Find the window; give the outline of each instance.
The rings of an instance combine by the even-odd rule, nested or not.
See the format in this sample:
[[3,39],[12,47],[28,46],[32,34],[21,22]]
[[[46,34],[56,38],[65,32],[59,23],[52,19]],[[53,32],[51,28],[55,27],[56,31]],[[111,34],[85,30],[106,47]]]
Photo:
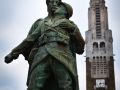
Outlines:
[[100,48],[105,48],[105,43],[103,42],[100,43]]
[[96,42],[93,43],[93,48],[98,48],[98,43]]
[[101,38],[101,24],[100,21],[101,23],[100,19],[101,21],[100,14],[100,10],[99,5],[96,5],[96,34],[97,38]]
[[101,52],[102,52],[106,53],[105,44],[105,42],[101,42],[100,44],[100,48]]
[[95,57],[97,58],[93,57],[93,60],[91,64],[91,74],[94,76],[96,76],[105,75],[107,78],[108,74],[108,64],[106,59],[107,58],[102,56],[98,57],[99,56]]
[[[96,51],[98,51],[98,44],[99,43],[95,42],[93,44],[93,53]],[[94,57],[94,59],[95,59],[95,58]]]

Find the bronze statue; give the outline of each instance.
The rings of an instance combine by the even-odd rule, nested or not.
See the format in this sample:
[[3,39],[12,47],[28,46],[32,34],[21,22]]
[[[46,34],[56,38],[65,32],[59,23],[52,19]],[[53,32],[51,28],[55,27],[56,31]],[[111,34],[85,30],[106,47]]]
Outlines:
[[48,7],[48,15],[46,18],[42,19],[38,19],[33,25],[28,35],[23,41],[22,43],[12,50],[10,54],[8,54],[5,58],[5,63],[9,63],[14,60],[12,59],[17,59],[19,55],[20,54],[24,55],[25,59],[28,61],[29,65],[28,79],[27,82],[28,88],[27,90],[73,90],[78,90],[78,83],[76,63],[76,53],[81,54],[84,52],[84,44],[85,44],[84,40],[81,35],[77,26],[71,21],[69,19],[72,15],[73,11],[71,6],[69,4],[65,3],[60,0],[46,0],[46,3]]

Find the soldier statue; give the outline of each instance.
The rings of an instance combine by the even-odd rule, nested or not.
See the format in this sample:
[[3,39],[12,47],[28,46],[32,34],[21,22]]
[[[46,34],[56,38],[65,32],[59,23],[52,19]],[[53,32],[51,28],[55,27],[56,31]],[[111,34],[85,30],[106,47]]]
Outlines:
[[73,11],[72,7],[68,4],[59,0],[46,0],[48,15],[46,18],[42,19],[38,19],[32,26],[30,31],[25,39],[5,57],[5,62],[8,63],[12,62],[13,60],[18,58],[19,54],[22,54],[28,62],[29,63],[29,67],[27,85],[28,86],[27,90],[79,90],[78,83],[78,79],[76,63],[76,53],[81,55],[84,51],[84,47],[85,43],[83,38],[81,35],[77,26],[74,22],[69,20],[73,13]]

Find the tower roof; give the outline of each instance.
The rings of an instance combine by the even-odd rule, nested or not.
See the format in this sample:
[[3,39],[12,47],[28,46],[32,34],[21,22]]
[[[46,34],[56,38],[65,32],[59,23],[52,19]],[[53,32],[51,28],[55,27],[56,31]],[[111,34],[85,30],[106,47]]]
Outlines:
[[100,5],[101,6],[105,6],[105,0],[90,0],[90,6]]

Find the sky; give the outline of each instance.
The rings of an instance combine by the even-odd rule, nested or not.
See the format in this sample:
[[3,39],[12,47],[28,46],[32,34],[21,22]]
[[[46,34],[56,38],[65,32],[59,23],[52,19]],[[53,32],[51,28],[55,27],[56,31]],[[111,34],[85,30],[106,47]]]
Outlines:
[[[26,90],[26,83],[27,77],[28,65],[27,61],[25,61],[23,56],[21,55],[20,54],[19,59],[15,60],[11,63],[9,64],[5,64],[4,61],[4,57],[27,36],[27,34],[30,29],[32,25],[37,19],[46,17],[47,15],[47,11],[46,7],[45,0],[0,0],[0,90]],[[109,29],[111,29],[113,34],[113,46],[115,57],[114,55],[115,63],[115,72],[116,90],[120,90],[120,84],[119,86],[120,80],[120,54],[120,34],[119,28],[120,24],[120,14],[119,10],[120,6],[120,0],[106,0],[106,5],[108,8],[108,15],[109,25]],[[88,29],[88,14],[89,0],[62,0],[65,2],[70,4],[73,8],[74,12],[72,17],[71,20],[75,22],[80,29],[80,33],[81,32],[83,37],[85,38],[85,31],[89,30]],[[85,52],[83,55],[79,56],[77,54],[77,62],[79,78],[80,90],[86,90],[86,69],[85,56]]]

